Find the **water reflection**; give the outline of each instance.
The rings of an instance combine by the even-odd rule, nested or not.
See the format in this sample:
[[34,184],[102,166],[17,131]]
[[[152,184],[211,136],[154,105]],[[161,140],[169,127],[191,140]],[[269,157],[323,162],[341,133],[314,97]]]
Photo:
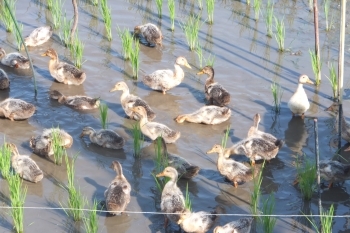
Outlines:
[[286,144],[293,152],[300,153],[302,152],[302,148],[307,145],[308,134],[304,121],[301,117],[297,116],[295,116],[290,120],[288,124],[288,128],[285,131],[285,142]]
[[128,231],[131,225],[132,217],[125,214],[122,214],[118,216],[111,215],[107,214],[107,215],[104,222],[105,228],[106,228],[108,233],[113,233],[117,232],[119,233],[123,233]]
[[124,150],[125,149],[120,149],[116,150],[114,149],[104,148],[89,141],[88,137],[86,137],[81,139],[84,149],[85,149],[94,153],[100,155],[107,157],[115,158],[120,159],[126,159],[126,154]]
[[250,46],[250,50],[251,54],[252,52],[256,52],[257,48],[257,43],[258,27],[257,29],[258,25],[258,23],[259,22],[255,21],[255,26],[253,30],[254,31],[251,44]]
[[248,5],[246,5],[245,13],[242,18],[241,21],[241,27],[239,33],[240,36],[242,36],[243,32],[248,28],[250,28],[249,21],[250,23],[250,16],[249,18],[251,7]]

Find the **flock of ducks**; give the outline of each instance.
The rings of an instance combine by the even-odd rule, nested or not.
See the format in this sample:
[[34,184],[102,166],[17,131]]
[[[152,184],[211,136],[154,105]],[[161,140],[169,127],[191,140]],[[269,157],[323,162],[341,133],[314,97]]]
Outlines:
[[[109,92],[122,91],[120,98],[121,105],[128,117],[139,122],[142,133],[152,140],[161,137],[163,152],[168,153],[169,165],[156,177],[170,177],[163,190],[161,198],[161,211],[167,214],[166,219],[179,224],[181,228],[187,232],[207,232],[214,224],[220,209],[216,208],[212,213],[202,211],[198,212],[192,212],[184,207],[184,195],[177,185],[178,178],[190,179],[197,175],[201,168],[191,164],[182,157],[167,152],[166,143],[174,143],[180,138],[181,133],[170,128],[163,124],[152,121],[157,117],[155,111],[141,98],[130,93],[129,89],[125,82],[120,81]],[[206,154],[218,153],[217,168],[221,175],[230,180],[236,188],[242,183],[252,180],[258,170],[252,168],[257,160],[270,160],[276,157],[284,142],[272,135],[259,130],[260,115],[256,114],[253,119],[253,124],[247,133],[247,137],[228,148],[224,148],[220,145],[214,145]],[[207,124],[219,124],[230,119],[231,111],[227,106],[230,102],[230,94],[224,87],[214,80],[214,69],[210,66],[206,66],[196,74],[204,74],[208,76],[205,83],[204,92],[207,104],[192,113],[179,115],[174,120],[179,123],[188,122]],[[117,174],[104,193],[107,210],[112,214],[120,214],[125,210],[130,201],[131,186],[124,176],[121,164],[117,161],[113,161],[111,167]],[[191,69],[185,57],[178,57],[175,62],[173,70],[158,70],[143,77],[143,83],[154,90],[160,91],[164,94],[171,89],[177,86],[183,81],[185,74],[181,66]],[[81,85],[86,79],[86,74],[73,65],[60,61],[57,52],[51,48],[41,55],[50,57],[49,66],[50,75],[58,82],[69,85]],[[73,139],[68,133],[61,129],[45,129],[42,134],[30,139],[30,146],[36,154],[46,157],[53,156],[53,134],[58,135],[63,147],[70,148],[73,143]],[[43,173],[35,162],[28,155],[20,155],[14,144],[5,144],[13,153],[11,160],[13,169],[24,179],[37,183],[43,178]],[[0,116],[12,120],[23,120],[32,116],[35,111],[35,106],[22,100],[9,98],[0,103]],[[113,149],[119,149],[124,146],[125,140],[112,130],[104,129],[96,131],[89,126],[82,129],[81,137],[88,136],[91,142],[103,147]],[[86,96],[65,96],[57,90],[52,90],[49,95],[53,99],[74,109],[88,110],[98,108],[100,103],[99,99]],[[302,84],[314,84],[306,75],[300,75],[298,82],[298,88],[287,103],[294,116],[299,114],[303,118],[310,105]],[[330,185],[334,182],[341,181],[349,178],[350,167],[335,161],[325,161],[320,163],[321,175]],[[134,27],[134,33],[145,38],[149,45],[162,46],[162,32],[154,25],[149,23]],[[244,218],[215,228],[213,233],[249,233],[253,218]],[[0,47],[0,60],[3,65],[20,69],[29,69],[29,60],[21,54],[16,52],[8,54]],[[26,46],[37,46],[46,42],[52,36],[52,27],[46,26],[34,30],[25,40]],[[9,87],[10,83],[6,73],[0,69],[0,89],[5,89]],[[252,162],[250,167],[229,157],[243,153]],[[343,117],[343,138],[350,143],[350,128]],[[337,109],[336,103],[327,110],[333,111]]]

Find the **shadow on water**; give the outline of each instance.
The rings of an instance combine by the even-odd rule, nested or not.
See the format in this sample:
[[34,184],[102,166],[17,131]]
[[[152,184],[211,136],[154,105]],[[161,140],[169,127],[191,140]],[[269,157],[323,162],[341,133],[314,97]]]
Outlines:
[[285,144],[294,152],[298,153],[298,154],[302,153],[302,151],[303,147],[307,145],[307,140],[309,135],[303,119],[299,116],[295,116],[288,122],[288,126],[286,130],[285,131]]
[[85,149],[94,153],[98,155],[102,155],[102,156],[115,158],[120,159],[126,159],[126,154],[124,150],[125,149],[114,149],[104,148],[96,144],[89,142],[91,143],[87,143],[90,141],[88,137],[85,137],[80,139],[84,148]]

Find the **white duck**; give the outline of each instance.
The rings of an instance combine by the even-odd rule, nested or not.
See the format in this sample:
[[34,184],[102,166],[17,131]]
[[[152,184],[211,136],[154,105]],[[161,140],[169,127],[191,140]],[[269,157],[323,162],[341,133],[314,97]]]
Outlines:
[[42,44],[48,41],[52,35],[53,31],[52,27],[50,26],[43,26],[33,30],[24,40],[25,45],[28,46],[37,46]]

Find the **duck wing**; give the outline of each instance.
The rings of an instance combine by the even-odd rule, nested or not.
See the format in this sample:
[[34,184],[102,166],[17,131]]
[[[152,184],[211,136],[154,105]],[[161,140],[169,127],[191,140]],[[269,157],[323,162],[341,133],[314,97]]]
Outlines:
[[79,80],[83,79],[83,72],[73,65],[64,62],[60,62],[56,67],[56,77],[55,77],[58,82],[64,82],[68,79],[77,79]]
[[175,72],[169,69],[168,69],[166,70],[158,70],[150,74],[143,77],[143,80],[144,84],[154,89],[159,89],[166,88],[166,82],[170,80],[168,79],[175,77]]

